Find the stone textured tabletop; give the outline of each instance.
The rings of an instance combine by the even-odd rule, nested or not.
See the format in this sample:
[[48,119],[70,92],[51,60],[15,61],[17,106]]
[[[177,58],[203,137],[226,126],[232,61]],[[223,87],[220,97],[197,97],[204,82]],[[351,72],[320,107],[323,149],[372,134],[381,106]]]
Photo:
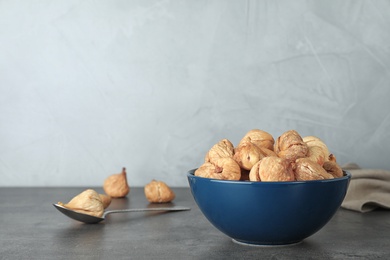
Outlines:
[[[191,211],[165,213],[147,212],[112,214],[102,223],[90,225],[80,223],[68,218],[55,209],[52,204],[61,201],[66,202],[85,189],[80,188],[0,188],[0,259],[390,259],[390,211],[380,210],[364,214],[341,209],[324,228],[298,245],[283,247],[258,247],[239,245],[213,227],[202,214],[196,205],[188,188],[174,188],[176,195],[173,205],[191,207]],[[148,203],[141,188],[132,188],[127,198],[113,200],[110,209],[137,207],[147,207]],[[95,188],[97,192],[102,192],[102,188]]]

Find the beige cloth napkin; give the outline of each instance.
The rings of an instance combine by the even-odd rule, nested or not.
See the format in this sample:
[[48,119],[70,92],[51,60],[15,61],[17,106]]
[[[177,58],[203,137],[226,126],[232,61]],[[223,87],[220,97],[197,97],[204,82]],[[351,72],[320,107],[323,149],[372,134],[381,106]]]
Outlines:
[[390,209],[390,171],[378,169],[361,169],[356,163],[350,163],[343,166],[343,169],[351,173],[351,178],[348,190],[345,198],[341,206],[343,208],[360,212],[369,212],[379,208]]

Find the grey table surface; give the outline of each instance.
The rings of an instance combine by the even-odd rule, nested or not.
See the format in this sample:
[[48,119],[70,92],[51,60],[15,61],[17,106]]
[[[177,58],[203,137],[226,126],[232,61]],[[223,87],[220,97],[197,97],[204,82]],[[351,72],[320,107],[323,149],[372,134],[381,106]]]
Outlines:
[[[191,207],[190,211],[164,213],[146,212],[110,214],[104,222],[97,224],[83,224],[68,218],[55,209],[52,204],[59,201],[66,202],[86,188],[0,188],[0,259],[390,259],[390,211],[380,210],[364,214],[340,209],[327,225],[318,232],[297,245],[284,247],[255,247],[236,244],[228,237],[212,226],[202,214],[192,197],[189,188],[173,188],[177,198],[171,204]],[[127,198],[113,200],[110,209],[137,207],[145,207],[149,205],[143,193],[143,188],[132,188]],[[93,188],[99,192],[103,192],[101,188]]]

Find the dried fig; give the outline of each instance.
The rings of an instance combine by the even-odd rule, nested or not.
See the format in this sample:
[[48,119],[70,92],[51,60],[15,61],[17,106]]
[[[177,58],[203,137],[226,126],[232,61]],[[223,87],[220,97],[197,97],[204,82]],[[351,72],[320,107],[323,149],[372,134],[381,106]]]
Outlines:
[[295,178],[291,164],[289,161],[283,158],[272,156],[268,156],[270,157],[265,157],[253,166],[250,172],[249,177],[250,181],[294,181]]
[[254,164],[255,164],[264,157],[264,155],[260,148],[254,144],[250,142],[242,142],[239,146],[234,149],[234,153],[233,158],[239,165],[242,169],[250,170]]
[[239,180],[241,177],[241,170],[239,165],[234,159],[230,157],[220,158],[212,162],[206,162],[199,167],[195,172],[195,176],[225,180]]
[[303,141],[309,146],[318,146],[322,148],[324,152],[324,155],[327,156],[330,154],[327,145],[319,138],[315,136],[305,136],[304,138],[303,136]]
[[260,147],[260,149],[262,153],[264,156],[265,157],[269,156],[273,156],[277,157],[277,154],[272,150],[262,147]]
[[297,181],[317,180],[326,179],[332,179],[333,177],[332,175],[325,170],[322,166],[308,158],[300,158],[295,161],[294,168],[295,177]]
[[232,157],[234,152],[234,147],[232,143],[227,139],[223,139],[214,145],[212,147],[207,153],[205,157],[205,162],[212,162],[219,159],[219,158]]
[[121,173],[111,175],[104,181],[103,188],[106,194],[113,198],[120,198],[124,197],[128,194],[130,190],[129,186],[127,182],[126,170],[127,169],[123,168]]
[[274,148],[275,153],[280,157],[292,161],[290,162],[294,162],[296,159],[306,157],[308,153],[308,147],[307,145],[297,131],[293,130],[290,130],[285,132],[280,136],[279,136],[275,143]]
[[328,158],[329,161],[337,162],[336,156],[334,154],[330,154]]
[[175,193],[169,188],[167,184],[161,181],[152,180],[151,182],[146,185],[145,184],[144,191],[145,195],[148,201],[152,203],[167,203],[172,201],[175,197]]
[[332,161],[327,161],[323,164],[323,168],[335,178],[338,178],[343,176],[343,171],[342,169],[336,162]]
[[101,200],[103,204],[104,209],[105,209],[111,204],[111,200],[112,200],[110,196],[103,194],[99,194]]
[[308,157],[306,157],[317,163],[321,165],[323,165],[326,159],[327,159],[324,154],[322,148],[318,146],[309,146]]
[[329,160],[329,156],[330,156],[329,150],[327,146],[320,138],[313,136],[307,136],[303,138],[303,140],[307,145],[309,148],[309,157],[316,161],[320,164],[322,165],[324,162]]
[[90,215],[98,217],[102,217],[104,212],[104,207],[100,197],[98,193],[95,191],[91,189],[87,189],[73,198],[67,203],[65,204],[61,202],[58,202],[58,204],[63,206],[64,207],[74,210],[74,211]]
[[268,150],[273,150],[274,142],[275,142],[273,136],[267,132],[259,129],[253,129],[249,131],[248,131],[239,143],[239,145],[244,142],[248,142],[248,141],[260,147],[270,149]]

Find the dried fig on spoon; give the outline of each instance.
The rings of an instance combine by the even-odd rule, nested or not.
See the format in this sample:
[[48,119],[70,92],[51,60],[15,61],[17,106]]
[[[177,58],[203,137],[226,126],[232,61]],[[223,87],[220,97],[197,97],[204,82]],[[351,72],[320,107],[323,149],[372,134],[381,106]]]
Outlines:
[[120,198],[124,197],[129,193],[130,189],[127,180],[127,175],[126,170],[127,169],[123,168],[121,173],[115,174],[113,174],[110,176],[104,181],[103,188],[106,194],[113,198]]
[[99,194],[101,200],[103,204],[104,209],[105,209],[111,204],[111,200],[112,200],[110,196],[103,194]]
[[91,189],[87,189],[73,198],[67,203],[65,204],[61,202],[58,202],[58,204],[66,208],[73,210],[77,212],[86,214],[98,217],[102,217],[104,212],[104,207],[101,199],[98,193],[95,191]]

